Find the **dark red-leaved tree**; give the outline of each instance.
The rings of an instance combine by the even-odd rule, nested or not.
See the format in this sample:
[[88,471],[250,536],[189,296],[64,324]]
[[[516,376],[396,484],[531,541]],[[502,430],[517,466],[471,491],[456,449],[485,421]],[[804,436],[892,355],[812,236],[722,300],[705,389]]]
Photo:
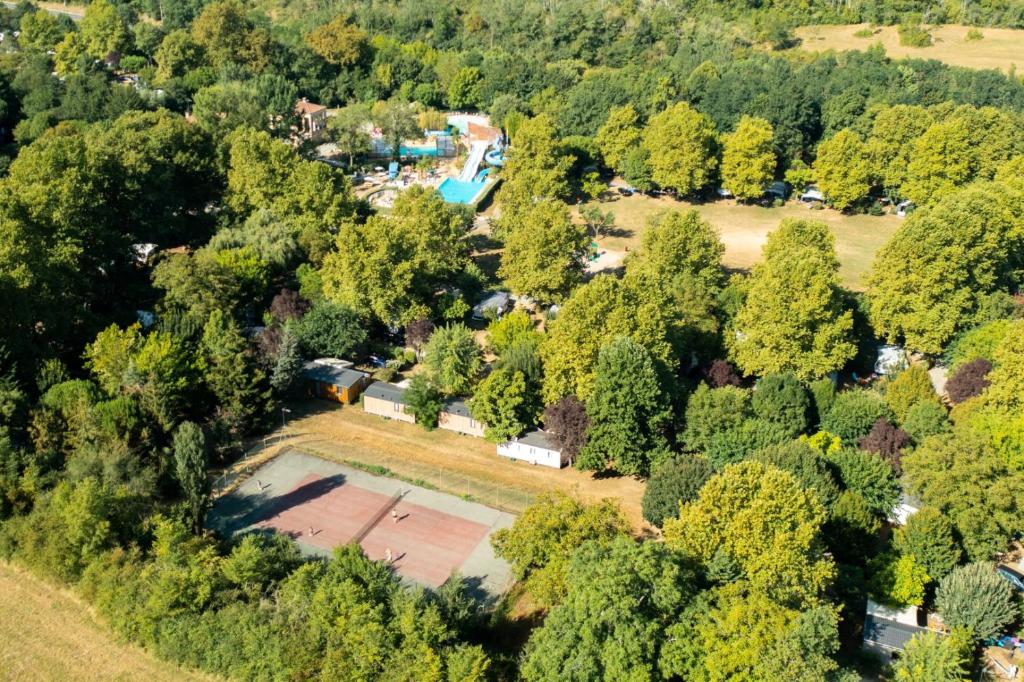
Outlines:
[[586,442],[586,434],[590,425],[590,421],[583,403],[574,396],[565,396],[546,408],[543,414],[542,419],[545,429],[550,434],[552,439],[563,451],[571,457],[575,457]]
[[310,307],[310,303],[297,292],[287,288],[283,288],[279,294],[274,297],[271,303],[270,310],[271,315],[277,323],[281,323],[291,320],[297,320],[304,316]]
[[715,388],[726,386],[741,386],[741,379],[732,364],[725,360],[721,359],[715,359],[705,372],[706,378],[710,385]]
[[885,418],[880,418],[874,424],[868,434],[860,439],[859,448],[864,451],[877,453],[891,465],[897,475],[902,475],[901,456],[902,448],[908,445],[910,440],[909,435],[904,431],[892,425]]
[[427,342],[434,331],[434,324],[428,319],[424,318],[409,322],[405,328],[405,334],[406,342],[418,353]]
[[952,403],[959,403],[981,394],[990,384],[987,375],[992,369],[992,363],[986,359],[980,358],[966,363],[958,368],[949,379],[946,384],[946,391]]

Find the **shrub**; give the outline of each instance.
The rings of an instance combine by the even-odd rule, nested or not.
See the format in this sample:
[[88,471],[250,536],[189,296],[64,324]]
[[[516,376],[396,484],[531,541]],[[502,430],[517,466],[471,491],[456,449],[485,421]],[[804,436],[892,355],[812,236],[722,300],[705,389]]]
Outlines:
[[708,460],[716,470],[721,469],[727,465],[746,459],[754,453],[769,446],[784,443],[791,439],[790,435],[777,424],[760,419],[745,419],[736,426],[714,433],[705,445],[703,451]]
[[984,39],[984,35],[979,29],[971,27],[967,32],[965,36],[965,41],[970,42],[978,41]]
[[678,518],[680,504],[689,502],[696,498],[701,488],[714,472],[710,464],[702,457],[690,455],[680,455],[664,461],[655,466],[646,485],[642,503],[642,512],[645,519],[660,528],[666,518]]
[[921,401],[928,400],[938,400],[926,368],[920,365],[913,365],[900,372],[894,377],[885,383],[884,392],[885,403],[894,414],[898,423],[902,424],[911,406]]
[[416,417],[416,422],[428,430],[436,429],[438,422],[439,414],[443,406],[443,397],[441,391],[423,374],[418,374],[411,379],[409,386],[404,395],[408,412]]
[[948,431],[950,426],[946,408],[940,403],[936,401],[924,401],[911,407],[903,424],[903,429],[915,444],[920,443],[929,436]]
[[954,535],[953,526],[949,519],[938,510],[932,507],[924,507],[908,519],[904,527],[897,530],[894,537],[894,546],[900,553],[913,555],[933,579],[940,580],[956,567],[962,556],[962,551]]
[[978,639],[985,639],[1000,634],[1005,626],[1013,622],[1019,616],[1011,586],[994,571],[993,564],[986,562],[978,562],[955,569],[941,581],[936,592],[936,608],[946,624],[952,627],[965,627]]
[[987,377],[993,366],[989,360],[982,358],[977,358],[960,366],[947,381],[946,392],[952,402],[957,404],[979,395],[989,386],[990,382]]
[[853,33],[854,37],[861,38],[870,38],[875,35],[878,31],[874,28],[869,26],[860,29]]
[[808,426],[807,414],[810,406],[810,401],[804,387],[796,377],[791,374],[775,374],[766,376],[759,381],[753,393],[751,403],[755,415],[759,418],[776,425],[782,433],[786,433],[790,438],[794,438],[804,432]]
[[932,45],[932,37],[930,33],[920,25],[915,23],[904,23],[897,27],[900,45],[910,47],[928,47]]
[[688,449],[699,452],[706,451],[717,433],[739,427],[747,414],[750,396],[748,391],[734,386],[725,386],[713,389],[702,383],[688,400],[685,414],[686,424],[683,434],[683,439]]
[[889,552],[880,555],[868,563],[869,579],[869,590],[872,597],[882,603],[894,606],[903,606],[910,605],[921,606],[924,601],[926,586],[931,580],[924,568],[918,563],[913,555],[900,555]]
[[952,370],[956,370],[964,363],[979,358],[984,358],[990,361],[994,359],[995,350],[1000,346],[1007,337],[1013,334],[1021,333],[1024,328],[1024,323],[1003,319],[999,319],[980,325],[969,330],[956,337],[946,350],[944,358],[946,363]]
[[718,388],[725,386],[732,386],[739,387],[742,382],[733,365],[726,360],[720,359],[715,359],[705,373],[706,378],[711,387]]
[[900,458],[902,448],[909,444],[910,438],[906,432],[897,428],[884,419],[878,419],[869,433],[859,441],[859,448],[864,451],[878,454],[891,465],[898,476],[902,473]]
[[814,420],[817,425],[824,416],[831,408],[834,402],[836,394],[835,386],[831,379],[826,377],[814,381],[809,384],[809,390],[811,394],[814,412]]
[[855,446],[861,438],[867,435],[878,419],[890,417],[889,411],[882,399],[876,392],[864,390],[852,390],[839,393],[830,409],[822,419],[821,428],[839,437],[846,446]]

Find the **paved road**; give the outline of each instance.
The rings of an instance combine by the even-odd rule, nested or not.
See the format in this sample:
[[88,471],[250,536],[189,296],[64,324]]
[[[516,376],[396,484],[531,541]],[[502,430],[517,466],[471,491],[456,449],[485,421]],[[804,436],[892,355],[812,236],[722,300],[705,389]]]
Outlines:
[[[84,15],[84,11],[76,9],[66,9],[50,6],[44,7],[45,10],[54,15],[67,15],[74,21],[80,21]],[[7,8],[12,9],[16,7],[18,3],[5,1],[1,3]]]

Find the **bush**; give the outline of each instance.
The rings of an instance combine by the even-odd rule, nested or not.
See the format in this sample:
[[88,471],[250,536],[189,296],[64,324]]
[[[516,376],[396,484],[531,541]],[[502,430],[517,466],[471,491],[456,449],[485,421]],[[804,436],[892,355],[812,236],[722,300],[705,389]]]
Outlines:
[[962,364],[978,358],[983,358],[990,361],[994,359],[995,350],[1011,335],[1021,333],[1024,328],[1024,323],[1003,319],[989,322],[973,328],[959,335],[947,348],[944,357],[946,363],[954,372]]
[[721,359],[715,359],[705,373],[705,377],[710,385],[715,388],[719,388],[725,386],[732,386],[739,387],[742,382],[740,377],[732,364],[725,360]]
[[839,437],[846,446],[856,446],[860,439],[867,435],[878,419],[890,418],[890,412],[880,396],[876,392],[865,390],[852,390],[839,393],[831,407],[821,422],[822,429]]
[[941,581],[936,592],[936,609],[949,627],[965,627],[978,639],[986,639],[1000,634],[1006,626],[1017,618],[1018,610],[1012,589],[1008,583],[995,572],[992,563],[978,562],[955,569]]
[[911,406],[919,402],[927,400],[937,401],[937,397],[926,369],[920,365],[912,365],[901,371],[894,377],[886,381],[884,387],[884,398],[886,404],[896,417],[897,423],[902,424]]
[[736,426],[714,433],[706,444],[703,451],[708,460],[715,469],[719,470],[727,465],[744,460],[756,452],[769,446],[784,443],[791,438],[786,431],[777,424],[760,419],[745,419]]
[[720,432],[738,428],[743,421],[748,410],[750,396],[748,391],[734,386],[725,386],[713,389],[702,383],[688,400],[685,414],[686,424],[682,437],[688,450],[700,452],[706,451],[715,437]]
[[948,380],[946,386],[946,391],[949,398],[955,405],[981,394],[990,384],[987,376],[994,366],[988,359],[979,358],[961,365]]
[[950,426],[946,408],[940,403],[936,401],[924,401],[911,407],[903,424],[903,429],[909,436],[914,444],[919,444],[929,436],[948,431]]
[[930,33],[919,24],[904,23],[897,27],[900,45],[910,47],[928,47],[932,45],[932,37]]
[[857,30],[853,35],[858,38],[870,38],[877,34],[878,30],[872,27],[864,27],[864,28]]
[[642,503],[642,514],[647,521],[660,528],[666,518],[679,518],[679,504],[689,502],[696,498],[701,488],[714,472],[708,461],[701,457],[689,455],[680,455],[664,461],[655,466],[646,485]]
[[876,601],[896,607],[911,605],[920,606],[924,604],[925,588],[931,580],[924,568],[918,563],[913,555],[899,555],[891,551],[880,555],[868,563],[869,587],[870,594]]
[[836,393],[835,386],[831,379],[827,377],[813,381],[809,385],[809,390],[811,394],[814,413],[814,418],[815,424],[819,424],[825,415],[831,408],[835,400]]
[[404,395],[408,412],[416,417],[416,422],[427,430],[431,430],[437,427],[439,414],[443,406],[443,395],[424,374],[418,374],[411,379],[409,386]]
[[350,308],[325,300],[320,300],[297,323],[296,329],[303,351],[307,356],[345,358],[361,355],[364,351],[368,335],[358,314]]
[[781,433],[787,434],[790,438],[794,438],[804,432],[808,426],[808,413],[810,401],[804,387],[796,377],[790,374],[776,374],[763,377],[757,384],[753,393],[751,403],[755,416],[777,426]]
[[932,507],[924,507],[910,517],[904,526],[896,531],[894,538],[894,546],[900,553],[913,555],[935,581],[942,579],[954,569],[961,559],[962,551],[955,537],[951,521],[938,510]]
[[984,39],[984,35],[979,29],[971,27],[967,32],[965,36],[965,41],[970,42],[978,41]]

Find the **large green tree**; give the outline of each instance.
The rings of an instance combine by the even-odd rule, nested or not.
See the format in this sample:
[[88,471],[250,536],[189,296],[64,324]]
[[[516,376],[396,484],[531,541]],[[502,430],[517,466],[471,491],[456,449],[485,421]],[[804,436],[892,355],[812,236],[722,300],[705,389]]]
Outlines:
[[691,108],[688,104],[680,102],[651,118],[643,134],[642,145],[649,155],[649,162],[654,182],[666,189],[671,189],[682,195],[689,195],[703,188],[713,179],[717,166],[717,136],[713,122],[706,116]]
[[445,393],[451,395],[464,394],[471,388],[482,366],[482,351],[471,330],[463,324],[459,323],[439,328],[431,335],[424,352],[424,365],[436,386]]
[[595,370],[596,375],[593,392],[587,402],[587,412],[591,423],[586,442],[575,463],[579,468],[597,470],[609,468],[624,474],[645,475],[649,472],[651,464],[667,454],[666,432],[671,421],[671,408],[652,355],[644,347],[627,337],[617,337],[601,349]]
[[1007,581],[996,573],[993,563],[979,562],[956,568],[943,579],[936,590],[935,605],[945,624],[953,628],[961,627],[971,632],[975,639],[982,640],[994,637],[1004,632],[1006,627],[1017,620],[1020,614],[1013,589]]
[[870,188],[870,167],[864,144],[860,137],[852,131],[844,129],[819,145],[814,170],[820,189],[836,209],[844,210],[866,197]]
[[727,342],[738,365],[748,374],[758,374],[790,372],[805,380],[821,377],[840,368],[855,355],[856,348],[852,340],[853,320],[851,311],[845,309],[837,278],[839,264],[835,253],[834,240],[826,225],[820,222],[785,219],[777,230],[769,235],[764,251],[765,261],[755,266],[749,284],[746,300],[733,320],[735,332],[727,336]]
[[757,199],[764,195],[765,188],[772,179],[775,171],[777,162],[773,145],[774,137],[774,129],[768,121],[758,118],[743,116],[738,122],[733,132],[725,136],[723,142],[723,153],[721,173],[723,185],[737,198],[743,200]]
[[565,205],[555,200],[544,200],[529,207],[514,217],[505,219],[505,249],[502,255],[499,273],[512,291],[545,302],[560,302],[583,277],[584,259],[589,239],[583,227],[573,222]]
[[639,146],[641,139],[641,129],[637,112],[630,103],[620,107],[613,107],[608,113],[607,118],[598,131],[595,140],[603,158],[605,165],[610,168],[621,172],[623,168],[623,162],[628,152]]

